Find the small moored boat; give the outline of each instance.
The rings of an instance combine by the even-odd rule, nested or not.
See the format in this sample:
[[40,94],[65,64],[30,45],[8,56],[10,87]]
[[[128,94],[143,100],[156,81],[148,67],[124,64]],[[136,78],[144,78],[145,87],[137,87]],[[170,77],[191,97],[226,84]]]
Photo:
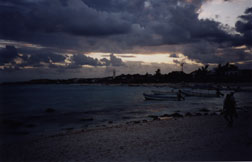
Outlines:
[[186,95],[184,96],[188,96],[203,97],[219,97],[221,96],[215,93],[207,93],[197,92],[186,90],[182,90],[182,94]]
[[164,95],[175,94],[178,92],[172,91],[164,91],[152,90],[152,93],[155,95]]
[[161,95],[149,94],[143,93],[143,97],[144,96],[146,100],[152,100],[167,101],[177,101],[178,99],[176,95]]

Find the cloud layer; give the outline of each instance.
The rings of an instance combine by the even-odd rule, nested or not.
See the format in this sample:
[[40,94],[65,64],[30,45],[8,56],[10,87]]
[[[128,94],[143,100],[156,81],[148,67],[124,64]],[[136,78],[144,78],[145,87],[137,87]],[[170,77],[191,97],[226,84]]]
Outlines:
[[[0,26],[1,31],[0,36],[5,39],[19,40],[46,45],[65,47],[70,41],[74,41],[77,47],[83,43],[87,43],[86,47],[91,50],[95,47],[103,45],[102,49],[104,52],[113,49],[112,45],[116,44],[115,52],[135,46],[144,46],[170,44],[179,44],[190,43],[205,40],[216,42],[223,42],[228,41],[232,38],[225,31],[221,30],[217,22],[210,20],[199,20],[196,12],[202,1],[198,0],[191,3],[185,1],[169,0],[171,1],[163,0],[137,0],[130,2],[123,0],[109,0],[105,2],[101,0],[72,0],[71,2],[67,0],[56,0],[52,1],[48,0],[35,1],[25,0],[21,2],[12,0],[13,1],[3,1],[1,6],[0,15],[2,19]],[[110,44],[109,48],[104,46]],[[109,43],[104,42],[105,38]]]
[[[122,67],[126,68],[126,63],[112,54],[108,58],[96,59],[82,53],[94,52],[115,53],[120,54],[127,53],[131,53],[135,54],[140,53],[173,53],[169,57],[177,58],[179,53],[181,53],[190,59],[205,64],[215,64],[228,62],[245,62],[252,59],[251,55],[252,37],[252,8],[248,8],[240,17],[236,24],[235,29],[236,33],[232,33],[222,24],[213,20],[198,18],[199,14],[198,12],[201,6],[207,0],[136,0],[132,1],[122,0],[46,0],[0,0],[0,39],[14,41],[20,43],[19,47],[9,45],[5,47],[2,43],[0,50],[0,66],[4,66],[3,70],[15,70],[30,67],[36,67],[60,69],[71,69],[84,68],[85,65],[97,67],[108,66]],[[43,48],[31,47],[26,44],[33,44],[41,46]],[[235,3],[231,1],[227,3]]]

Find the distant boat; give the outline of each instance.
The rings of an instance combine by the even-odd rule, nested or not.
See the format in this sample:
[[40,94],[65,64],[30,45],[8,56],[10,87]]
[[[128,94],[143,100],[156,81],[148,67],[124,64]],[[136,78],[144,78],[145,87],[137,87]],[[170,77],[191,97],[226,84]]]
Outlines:
[[192,91],[186,90],[182,90],[182,94],[186,95],[184,96],[188,96],[203,97],[219,97],[221,96],[215,93],[205,93]]
[[172,91],[164,91],[152,90],[152,93],[155,95],[166,95],[171,94],[175,94],[178,92]]
[[144,96],[146,100],[151,100],[166,101],[178,101],[177,95],[161,95],[149,94],[143,93],[143,97]]

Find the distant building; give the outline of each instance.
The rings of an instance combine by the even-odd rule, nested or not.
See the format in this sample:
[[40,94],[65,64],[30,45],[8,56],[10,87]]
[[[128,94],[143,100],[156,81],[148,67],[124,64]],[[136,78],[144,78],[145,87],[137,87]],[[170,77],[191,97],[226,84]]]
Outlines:
[[183,63],[180,63],[181,68],[181,72],[184,72],[184,64],[186,63],[181,62]]

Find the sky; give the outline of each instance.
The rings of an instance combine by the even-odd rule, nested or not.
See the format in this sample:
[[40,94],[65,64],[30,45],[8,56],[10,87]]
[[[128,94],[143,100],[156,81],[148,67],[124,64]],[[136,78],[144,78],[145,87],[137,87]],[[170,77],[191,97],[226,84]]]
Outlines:
[[159,67],[162,73],[181,70],[180,64],[184,62],[184,71],[189,73],[204,65],[212,67],[229,62],[236,65],[241,69],[252,69],[252,0],[136,0],[132,1],[124,0],[24,0],[0,0],[0,82],[9,81],[19,81],[45,78],[56,79],[79,78],[108,77],[112,75],[114,68],[117,75],[124,74],[147,73],[154,74]]

